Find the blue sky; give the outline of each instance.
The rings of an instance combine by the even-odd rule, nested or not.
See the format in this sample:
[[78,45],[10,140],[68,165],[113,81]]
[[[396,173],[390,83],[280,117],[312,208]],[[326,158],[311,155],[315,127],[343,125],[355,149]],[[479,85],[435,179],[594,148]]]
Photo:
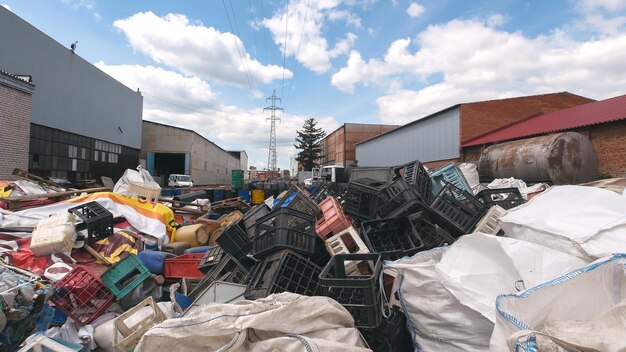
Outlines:
[[457,103],[565,91],[597,99],[602,99],[626,93],[626,0],[479,1],[324,0],[268,1],[252,0],[192,1],[0,0],[3,5],[62,44],[79,41],[76,53],[133,89],[140,88],[144,96],[144,119],[192,129],[227,149],[246,149],[251,164],[263,169],[266,165],[270,126],[262,109],[275,88],[285,111],[277,128],[278,166],[291,169],[295,132],[307,117],[315,117],[326,131],[330,132],[345,122],[404,124]]

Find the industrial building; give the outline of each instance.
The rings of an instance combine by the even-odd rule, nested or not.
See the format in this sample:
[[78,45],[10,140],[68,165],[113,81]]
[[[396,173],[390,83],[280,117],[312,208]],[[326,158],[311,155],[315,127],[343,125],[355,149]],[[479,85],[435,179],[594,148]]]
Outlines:
[[320,165],[339,165],[346,167],[352,164],[357,160],[356,155],[356,143],[363,141],[394,129],[398,127],[397,125],[363,124],[359,123],[345,123],[320,141],[321,151]]
[[141,126],[143,99],[140,93],[131,90],[83,59],[74,50],[70,50],[70,43],[61,44],[0,5],[0,69],[19,76],[28,75],[32,77],[32,82],[36,87],[36,94],[32,95],[32,110],[29,133],[11,130],[11,134],[18,133],[26,137],[18,148],[6,148],[3,144],[3,150],[28,150],[28,170],[39,175],[66,178],[73,182],[82,179],[98,179],[101,175],[118,179],[127,168],[134,168],[138,166],[141,143]]
[[548,94],[478,102],[457,104],[414,121],[390,131],[356,144],[356,157],[360,166],[383,166],[398,165],[415,160],[420,160],[428,167],[436,167],[452,161],[461,161],[461,146],[464,142],[490,131],[534,115],[556,111],[590,102],[594,100],[566,92]]
[[463,152],[463,160],[468,161],[478,161],[481,155],[486,148],[494,144],[506,141],[517,140],[564,131],[577,132],[588,138],[598,158],[599,177],[626,177],[626,94],[617,97],[585,104],[549,113],[534,116],[508,125],[468,140],[462,144]]
[[247,156],[244,150],[239,152],[239,158],[192,130],[181,128],[144,120],[142,130],[142,140],[141,157],[145,162],[146,168],[152,175],[161,180],[162,184],[166,184],[169,174],[185,174],[190,175],[195,185],[230,184],[232,169],[246,169],[246,165],[242,165],[241,154],[247,165]]

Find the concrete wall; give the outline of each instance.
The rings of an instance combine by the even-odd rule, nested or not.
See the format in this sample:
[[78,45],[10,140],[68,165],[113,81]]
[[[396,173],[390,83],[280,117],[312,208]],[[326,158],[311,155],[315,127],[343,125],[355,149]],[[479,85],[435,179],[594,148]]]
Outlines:
[[13,73],[31,75],[38,92],[33,96],[32,109],[32,122],[46,126],[139,149],[141,145],[141,126],[143,99],[140,93],[131,90],[80,57],[80,43],[75,55],[69,49],[70,43],[60,44],[0,5],[0,69]]
[[0,141],[0,180],[13,179],[12,173],[14,168],[18,168],[24,170],[28,170],[28,157],[32,96],[34,89],[31,85],[13,78],[7,77],[0,73],[0,125],[3,131]]
[[434,161],[455,159],[459,158],[459,108],[455,107],[403,126],[384,134],[356,145],[356,157],[359,166],[389,166],[398,165],[418,159],[424,163]]

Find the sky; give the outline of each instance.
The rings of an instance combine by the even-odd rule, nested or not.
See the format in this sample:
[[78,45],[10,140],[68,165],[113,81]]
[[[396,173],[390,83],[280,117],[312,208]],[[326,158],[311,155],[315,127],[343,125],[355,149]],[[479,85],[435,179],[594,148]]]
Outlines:
[[553,0],[549,1],[475,0],[427,0],[413,1],[391,0],[190,0],[184,1],[0,0],[3,5],[60,43],[78,42],[76,53],[133,90],[140,89],[144,97],[143,119],[194,130],[227,150],[246,150],[250,164],[260,169],[267,167],[270,124],[267,98],[275,91],[285,112],[276,112],[281,119],[277,126],[278,166],[282,169],[293,169],[294,139],[306,118],[313,117],[328,134],[346,122],[363,123],[405,124],[459,103],[565,91],[599,100],[626,93],[626,0]]

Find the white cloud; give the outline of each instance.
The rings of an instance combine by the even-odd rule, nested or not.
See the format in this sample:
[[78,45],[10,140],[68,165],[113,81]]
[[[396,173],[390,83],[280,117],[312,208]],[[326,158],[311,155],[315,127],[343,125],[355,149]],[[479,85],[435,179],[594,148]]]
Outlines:
[[498,27],[506,23],[507,19],[503,15],[499,14],[491,14],[487,19],[487,25],[490,27]]
[[0,6],[1,6],[5,8],[10,11],[11,11],[11,9],[9,5],[7,4],[3,4],[1,5]]
[[[125,19],[115,21],[113,25],[124,33],[133,49],[147,55],[157,62],[167,65],[187,75],[193,75],[216,82],[244,86],[249,85],[248,78],[252,81],[252,86],[256,87],[260,84],[266,84],[276,79],[282,79],[283,71],[282,67],[274,65],[264,65],[250,57],[241,40],[233,34],[221,32],[212,27],[207,27],[199,23],[191,23],[186,16],[179,14],[170,14],[160,17],[151,12],[135,14]],[[285,70],[285,78],[292,78],[292,71]]]
[[355,34],[348,32],[345,38],[337,42],[334,48],[329,52],[329,56],[333,58],[338,56],[347,54],[350,50],[350,49],[354,44],[357,38]]
[[94,14],[93,14],[97,22],[100,22],[102,18],[102,17],[98,12],[94,12]]
[[[362,20],[355,14],[346,10],[337,9],[342,4],[342,0],[322,0],[318,1],[299,0],[288,3],[288,17],[286,14],[287,6],[283,7],[273,17],[262,20],[262,25],[268,29],[272,34],[274,41],[288,57],[294,56],[302,65],[319,74],[329,71],[332,67],[330,60],[338,55],[334,48],[337,48],[337,43],[332,50],[327,40],[322,34],[326,21],[345,20],[347,24],[359,28]],[[357,5],[357,3],[348,1],[346,5]],[[339,51],[347,53],[350,48]],[[369,2],[364,2],[362,6],[368,6]],[[286,23],[288,30],[285,37]]]
[[[353,92],[356,85],[376,85],[388,90],[387,94],[377,99],[380,117],[386,122],[401,123],[420,118],[457,103],[530,94],[537,94],[560,91],[568,91],[598,99],[624,94],[626,76],[617,73],[626,71],[626,61],[622,58],[626,49],[626,33],[594,39],[576,40],[569,37],[565,32],[556,30],[549,35],[530,38],[519,32],[509,32],[490,27],[486,20],[471,19],[467,20],[454,20],[444,24],[430,26],[418,35],[415,42],[408,38],[397,40],[391,44],[383,58],[364,60],[358,52],[352,51],[346,65],[333,76],[331,82],[337,89],[349,93]],[[404,87],[397,88],[396,80],[402,80]],[[417,49],[411,49],[411,44],[418,45]],[[394,82],[394,91],[388,82]]]
[[[224,149],[245,149],[250,159],[249,165],[266,167],[270,125],[265,120],[269,113],[260,108],[246,109],[220,103],[218,97],[207,82],[197,77],[188,77],[175,72],[152,66],[126,65],[110,65],[99,61],[96,66],[133,90],[139,88],[144,97],[143,119],[194,130]],[[301,128],[304,120],[309,116],[285,114],[277,125],[277,146],[280,169],[289,168],[289,158],[294,152],[293,144],[297,130]],[[319,125],[329,132],[337,128],[339,124],[331,117],[317,118]]]
[[416,18],[420,16],[424,13],[425,9],[424,6],[419,4],[415,2],[412,2],[406,11],[408,15],[412,18]]
[[603,36],[620,34],[626,31],[626,13],[623,11],[626,10],[626,1],[620,0],[579,0],[576,5],[576,9],[579,11],[581,18],[574,23],[577,28],[583,31],[587,31],[592,30]]
[[622,0],[579,0],[578,3],[578,7],[584,11],[591,11],[595,10],[600,9],[612,12],[618,11],[626,9],[626,2]]

